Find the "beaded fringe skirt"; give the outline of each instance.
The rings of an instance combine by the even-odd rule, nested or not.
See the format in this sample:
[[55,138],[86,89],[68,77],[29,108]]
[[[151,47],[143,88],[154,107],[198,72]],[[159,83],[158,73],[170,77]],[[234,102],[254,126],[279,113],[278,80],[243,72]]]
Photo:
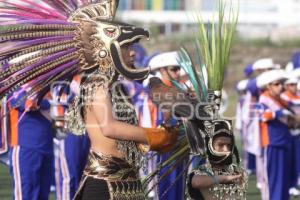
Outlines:
[[[89,156],[87,165],[84,171],[83,175],[78,191],[77,190],[74,200],[81,200],[85,199],[85,191],[89,191],[90,187],[94,187],[99,180],[107,184],[98,184],[100,188],[98,190],[102,192],[106,190],[109,195],[109,200],[146,200],[145,194],[142,188],[141,182],[139,177],[138,170],[134,165],[130,165],[126,160],[119,158],[105,155],[97,153],[91,150]],[[101,197],[97,198],[101,200]],[[94,184],[90,182],[95,182]]]

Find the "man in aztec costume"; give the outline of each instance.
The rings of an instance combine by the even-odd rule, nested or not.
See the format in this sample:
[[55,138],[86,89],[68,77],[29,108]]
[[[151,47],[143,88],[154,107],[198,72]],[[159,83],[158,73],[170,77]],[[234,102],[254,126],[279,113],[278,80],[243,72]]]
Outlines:
[[[144,38],[149,38],[148,31],[131,25],[115,21],[114,18],[118,4],[117,0],[43,0],[38,4],[30,0],[1,0],[1,8],[0,23],[1,27],[0,59],[1,63],[0,76],[0,100],[6,96],[16,98],[21,94],[25,94],[19,103],[28,99],[33,100],[38,104],[53,85],[60,81],[65,85],[77,74],[81,74],[80,92],[69,107],[65,119],[65,128],[75,134],[82,134],[87,133],[91,141],[91,148],[87,164],[78,190],[74,199],[125,199],[146,199],[149,191],[145,191],[146,186],[163,167],[169,168],[158,181],[162,180],[184,158],[191,153],[197,157],[206,158],[208,154],[207,165],[213,160],[222,161],[232,156],[232,152],[236,152],[232,134],[232,128],[229,121],[219,119],[218,113],[223,79],[224,67],[228,62],[229,52],[236,23],[232,26],[226,26],[229,40],[217,40],[225,43],[226,48],[220,48],[218,54],[223,58],[214,69],[206,58],[200,67],[194,67],[185,49],[178,53],[180,63],[187,73],[193,86],[188,92],[179,87],[175,89],[165,85],[158,79],[150,81],[150,96],[155,97],[155,93],[159,91],[161,98],[152,100],[158,104],[171,101],[163,95],[168,91],[174,94],[173,102],[180,103],[173,107],[168,104],[164,109],[175,114],[179,120],[179,125],[172,127],[168,124],[164,124],[158,128],[143,128],[137,126],[137,120],[134,109],[123,87],[119,82],[119,76],[131,80],[143,80],[149,75],[149,68],[137,69],[133,66],[134,54],[130,49],[132,44]],[[226,188],[220,180],[219,198],[230,192],[228,199],[245,199],[245,180],[242,169],[238,165],[231,167],[232,163],[226,161],[225,176],[237,175],[242,180],[237,183],[231,183]],[[145,150],[166,152],[172,149],[174,153],[170,158],[159,165],[157,170],[148,175],[142,182],[137,171],[144,161],[143,154]],[[224,139],[229,135],[231,148],[229,152],[225,151],[220,152],[212,148],[211,142],[219,132]],[[218,175],[212,163],[210,168],[205,168],[209,175],[213,177]],[[182,126],[186,135],[177,139],[177,133]],[[206,87],[203,74],[206,67],[209,81]],[[201,48],[209,46],[202,41],[205,32],[200,38]],[[218,31],[222,32],[223,22],[219,22],[220,26]],[[186,172],[191,161],[184,168],[182,175]],[[196,112],[192,109],[186,103],[196,108]],[[219,120],[222,127],[219,131]],[[217,81],[212,78],[217,76]]]

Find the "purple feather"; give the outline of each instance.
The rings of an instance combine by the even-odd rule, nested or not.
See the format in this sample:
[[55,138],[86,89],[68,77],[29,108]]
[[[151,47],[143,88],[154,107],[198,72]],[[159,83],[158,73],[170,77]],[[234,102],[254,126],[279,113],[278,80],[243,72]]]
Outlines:
[[8,69],[9,65],[10,64],[6,63],[2,65],[2,69],[4,70]]
[[33,64],[24,68],[25,69],[20,70],[13,74],[9,77],[1,81],[0,83],[3,83],[7,81],[12,77],[16,77],[27,71],[32,70],[34,68],[44,64],[50,61],[58,59],[58,58],[67,54],[75,52],[78,49],[74,48],[71,48],[73,49],[65,50],[63,51],[52,55],[45,58],[40,61]]
[[[38,75],[38,77],[31,81],[26,84],[25,83],[17,93],[16,91],[14,95],[18,95],[17,96],[24,91],[28,90],[28,88],[31,88],[35,86],[40,82],[43,81],[49,77],[53,75],[57,75],[68,68],[73,66],[75,71],[79,70],[75,68],[76,66],[80,61],[77,58],[76,60],[70,61],[55,68],[56,69],[51,70],[48,72],[42,75]],[[0,88],[0,93],[7,91],[11,86],[8,86]]]
[[[22,17],[16,16],[15,17],[15,18],[19,18],[24,20],[13,20],[0,22],[0,25],[8,25],[25,24],[49,24],[66,25],[74,25],[77,23],[70,22],[63,20],[45,19],[23,19]],[[0,15],[0,18],[4,18],[8,15]]]
[[4,20],[5,18],[5,21],[3,22],[6,22],[11,21],[11,17],[13,19],[17,19],[21,20],[21,19],[25,20],[27,18],[16,15],[10,14],[2,14],[1,16],[0,14],[0,18],[4,18],[4,19],[0,19],[0,20]]
[[[40,44],[50,42],[66,41],[71,40],[74,38],[71,36],[53,36],[55,37],[50,37],[34,39],[20,41],[20,40],[12,42],[6,42],[0,43],[0,52],[9,52],[14,50],[17,51],[18,49],[22,48],[26,48],[26,47]],[[14,52],[16,53],[18,52]]]
[[[79,62],[79,60],[73,60],[75,61],[71,61],[64,64],[54,69],[49,72],[45,73],[46,74],[41,75],[28,84],[28,87],[32,87],[38,83],[38,82],[43,81],[47,78],[51,76],[56,75],[63,71],[67,68],[74,66],[74,71],[75,69],[75,64],[76,66]],[[23,88],[23,90],[26,90],[26,88]]]
[[65,50],[61,52],[53,54],[54,55],[48,56],[49,57],[43,59],[40,61],[21,70],[14,74],[13,75],[13,76],[17,76],[27,71],[31,70],[35,67],[42,65],[46,63],[57,59],[65,55],[75,52],[78,49],[74,48],[70,48],[72,49]]
[[41,38],[30,40],[25,40],[21,42],[23,42],[27,45],[34,45],[48,42],[63,41],[72,40],[73,38],[73,36],[52,36],[54,37],[49,37]]
[[70,1],[73,5],[75,8],[76,10],[78,7],[78,5],[76,0],[70,0]]
[[[61,41],[66,41],[71,40],[74,38],[71,36],[53,36],[51,37],[47,37],[35,39],[21,40],[13,41],[14,43],[18,43],[14,45],[18,45],[25,46],[31,45],[29,46],[34,45],[50,42]],[[6,43],[1,43],[4,44]]]

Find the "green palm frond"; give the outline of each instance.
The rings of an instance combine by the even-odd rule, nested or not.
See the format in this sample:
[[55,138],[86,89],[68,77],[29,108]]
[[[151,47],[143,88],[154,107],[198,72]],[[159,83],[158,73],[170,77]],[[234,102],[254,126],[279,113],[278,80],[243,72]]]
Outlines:
[[207,98],[208,91],[207,84],[207,70],[205,66],[201,61],[201,54],[200,45],[199,41],[196,40],[195,46],[195,50],[196,54],[195,55],[197,64],[195,65],[195,69],[197,73],[198,78],[199,76],[199,81],[201,81],[204,89],[203,92],[204,102]]
[[173,85],[180,91],[184,91],[184,89],[182,85],[178,82],[174,80],[170,80],[172,84]]
[[179,57],[178,62],[179,62],[181,66],[187,74],[199,101],[203,101],[205,98],[207,91],[203,75],[195,66],[192,61],[187,52],[184,48],[181,48],[179,52],[178,53]]
[[211,30],[208,30],[203,20],[200,15],[197,15],[197,19],[199,24],[198,26],[199,31],[196,39],[200,44],[200,51],[203,62],[207,69],[208,77],[208,90],[221,90],[223,85],[225,67],[226,67],[229,61],[229,56],[230,52],[236,29],[238,18],[238,10],[234,9],[232,4],[232,0],[229,1],[219,0],[219,14],[217,23],[213,20],[210,24]]

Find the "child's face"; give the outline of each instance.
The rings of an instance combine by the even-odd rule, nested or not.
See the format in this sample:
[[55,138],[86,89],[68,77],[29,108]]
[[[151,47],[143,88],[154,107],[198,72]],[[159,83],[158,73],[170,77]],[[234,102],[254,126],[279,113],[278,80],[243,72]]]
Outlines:
[[216,137],[218,138],[214,139],[213,143],[213,147],[215,151],[220,152],[230,152],[232,149],[232,139],[228,137],[222,136],[220,137]]

